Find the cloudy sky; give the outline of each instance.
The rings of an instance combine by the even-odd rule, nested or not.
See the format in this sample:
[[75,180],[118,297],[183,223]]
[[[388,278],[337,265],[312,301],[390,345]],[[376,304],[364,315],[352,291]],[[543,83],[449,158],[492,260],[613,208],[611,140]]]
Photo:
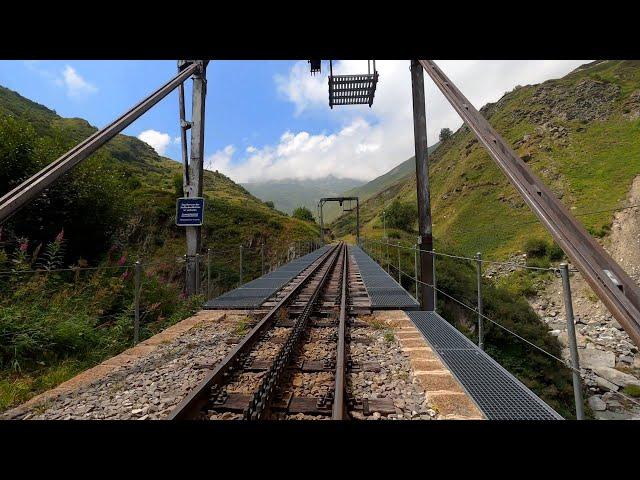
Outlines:
[[[324,61],[322,75],[311,76],[305,61],[214,61],[209,64],[206,115],[205,168],[221,171],[239,182],[288,178],[318,178],[330,175],[369,180],[387,171],[413,154],[413,131],[409,61],[376,61],[380,78],[373,106],[345,106],[329,109],[327,79],[328,63]],[[0,61],[0,84],[49,107],[66,117],[81,117],[98,127],[104,126],[171,77],[176,71],[175,61]],[[477,108],[497,100],[516,85],[526,85],[560,77],[587,61],[443,61],[435,61]],[[175,92],[124,131],[148,143],[160,154],[180,160],[177,96]],[[461,124],[459,117],[425,74],[428,137],[430,145],[436,141],[441,128],[457,129]],[[366,61],[334,61],[334,74],[366,73]],[[186,91],[190,95],[190,81]]]

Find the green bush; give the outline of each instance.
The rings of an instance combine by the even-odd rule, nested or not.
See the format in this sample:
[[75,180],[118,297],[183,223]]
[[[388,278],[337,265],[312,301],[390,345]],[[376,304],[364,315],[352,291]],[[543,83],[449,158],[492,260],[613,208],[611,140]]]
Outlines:
[[563,259],[565,255],[564,256],[564,252],[554,241],[550,247],[549,247],[547,252],[550,260],[553,261],[558,261]]
[[292,217],[295,218],[305,221],[315,222],[315,220],[313,214],[307,207],[301,206],[295,209],[292,214]]
[[548,244],[545,240],[538,238],[530,238],[526,240],[524,246],[524,250],[528,257],[544,257],[547,253]]
[[413,226],[417,220],[417,216],[418,214],[416,205],[412,203],[402,203],[397,200],[394,200],[386,212],[386,222],[388,227],[397,228],[409,232],[413,231]]

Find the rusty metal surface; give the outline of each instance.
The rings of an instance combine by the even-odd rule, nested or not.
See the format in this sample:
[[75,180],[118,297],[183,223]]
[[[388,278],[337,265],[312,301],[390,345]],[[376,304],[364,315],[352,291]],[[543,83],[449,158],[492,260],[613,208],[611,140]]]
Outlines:
[[497,164],[555,240],[582,274],[590,286],[635,343],[640,347],[640,288],[600,245],[596,242],[542,181],[490,125],[432,60],[419,60],[421,65],[486,149]]

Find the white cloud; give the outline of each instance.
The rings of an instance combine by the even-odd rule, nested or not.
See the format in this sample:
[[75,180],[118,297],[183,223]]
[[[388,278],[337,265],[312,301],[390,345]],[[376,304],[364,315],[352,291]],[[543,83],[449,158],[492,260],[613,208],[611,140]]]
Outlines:
[[68,96],[75,99],[81,99],[86,97],[89,95],[98,91],[97,87],[85,80],[74,68],[67,64],[61,74],[60,80],[66,88]]
[[231,145],[227,145],[224,149],[218,151],[212,155],[208,156],[204,159],[204,168],[212,171],[217,170],[225,172],[229,170],[232,157],[235,152],[235,148]]
[[150,129],[142,132],[136,137],[149,145],[160,155],[164,155],[165,152],[172,140],[169,134],[160,132],[152,129]]
[[[327,73],[311,77],[306,61],[296,62],[287,75],[274,77],[277,91],[295,106],[295,117],[307,112],[325,113],[328,122],[337,122],[342,125],[332,133],[288,130],[283,133],[277,144],[247,148],[245,157],[234,159],[235,149],[231,146],[208,157],[207,162],[239,182],[288,178],[318,178],[331,174],[340,177],[348,177],[369,180],[384,173],[414,154],[411,89],[409,61],[376,61],[380,76],[373,107],[365,105],[336,107],[331,111],[328,106]],[[586,61],[436,61],[440,67],[478,109],[488,102],[495,102],[506,92],[516,86],[542,82],[548,79],[561,77]],[[448,127],[455,131],[463,122],[425,72],[427,123],[429,145],[436,142],[441,128]],[[349,61],[334,62],[334,74],[345,74],[366,71],[366,61]]]
[[83,78],[73,67],[67,65],[60,71],[54,72],[41,67],[41,62],[37,61],[25,61],[24,64],[27,68],[56,85],[66,89],[67,96],[75,100],[81,100],[98,91],[97,87]]

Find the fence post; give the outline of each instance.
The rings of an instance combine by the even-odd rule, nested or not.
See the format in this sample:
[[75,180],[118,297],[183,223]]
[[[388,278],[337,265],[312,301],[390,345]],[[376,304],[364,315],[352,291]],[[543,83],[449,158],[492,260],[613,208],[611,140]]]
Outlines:
[[211,297],[211,248],[208,248],[207,251],[207,299],[208,301]]
[[398,263],[398,283],[401,284],[401,266],[400,247],[400,242],[398,242],[397,245]]
[[576,417],[579,421],[584,419],[582,388],[580,373],[579,358],[575,330],[573,309],[572,304],[572,299],[568,267],[567,263],[563,263],[559,266],[562,278],[566,316],[568,341],[570,349],[574,393]]
[[481,350],[485,349],[484,348],[484,337],[483,314],[483,303],[481,283],[482,274],[482,270],[481,253],[477,251],[476,256],[477,284],[477,299],[478,321],[478,345]]
[[134,268],[134,334],[134,346],[139,342],[140,312],[140,304],[141,282],[141,264],[140,260],[136,260]]
[[415,289],[415,298],[418,299],[418,244],[414,244],[414,269]]
[[200,254],[196,253],[195,256],[195,294],[198,295],[200,294]]
[[240,287],[243,283],[243,247],[241,244],[239,247],[239,281]]
[[433,259],[432,263],[433,283],[433,311],[436,312],[437,310],[437,304],[436,271],[436,259],[435,250],[436,249],[432,248],[432,253]]

